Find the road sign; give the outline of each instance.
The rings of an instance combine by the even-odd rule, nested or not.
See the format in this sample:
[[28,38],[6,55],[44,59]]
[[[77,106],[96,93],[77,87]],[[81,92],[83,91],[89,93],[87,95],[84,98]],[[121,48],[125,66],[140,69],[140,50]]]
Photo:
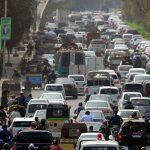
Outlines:
[[0,26],[0,51],[2,48],[2,44],[1,31],[1,24]]
[[11,38],[11,18],[9,17],[2,17],[1,20],[1,36],[2,40],[10,40]]

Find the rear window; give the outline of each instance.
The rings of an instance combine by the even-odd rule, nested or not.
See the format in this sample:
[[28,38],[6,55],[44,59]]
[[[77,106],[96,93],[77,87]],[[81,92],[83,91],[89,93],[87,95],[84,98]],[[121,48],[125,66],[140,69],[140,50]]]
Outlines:
[[135,76],[135,81],[145,81],[150,80],[150,76]]
[[106,95],[118,94],[118,90],[116,89],[102,89],[100,93],[101,94],[108,94]]
[[120,66],[119,69],[119,71],[130,71],[128,70],[132,68],[132,66]]
[[111,75],[114,80],[119,78],[118,77],[117,75]]
[[13,123],[13,127],[30,127],[30,126],[33,121],[18,121]]
[[28,109],[28,113],[35,113],[36,110],[46,109],[47,107],[47,105],[45,104],[30,104]]
[[68,67],[70,63],[70,53],[62,53],[61,60],[61,65],[67,67]]
[[46,89],[46,91],[62,91],[63,90],[62,86],[47,86]]
[[126,84],[125,86],[125,90],[128,91],[138,91],[142,90],[142,87],[144,87],[140,84]]
[[84,77],[82,76],[71,76],[69,77],[74,79],[74,81],[84,81]]
[[141,105],[146,106],[150,106],[150,101],[145,99],[135,99],[131,101],[133,105],[137,105],[137,104],[139,101]]
[[87,82],[87,86],[110,86],[110,80],[100,80],[102,81],[98,80],[88,80]]
[[83,150],[117,150],[117,148],[115,147],[101,146],[91,146],[89,147],[84,147]]
[[141,95],[139,94],[125,94],[124,97],[125,100],[128,100],[132,97],[141,97]]
[[93,43],[91,44],[105,44],[104,41],[100,40],[96,40],[91,42]]
[[50,133],[46,132],[40,132],[36,131],[38,132],[21,132],[19,135],[16,139],[17,142],[30,143],[51,143],[52,141],[52,135]]
[[87,105],[87,107],[108,107],[108,104],[105,102],[88,102]]
[[[129,118],[129,117],[134,111],[135,110],[131,111],[122,111],[120,112],[120,116],[123,118]],[[142,118],[141,117],[138,111],[136,111],[138,118]]]

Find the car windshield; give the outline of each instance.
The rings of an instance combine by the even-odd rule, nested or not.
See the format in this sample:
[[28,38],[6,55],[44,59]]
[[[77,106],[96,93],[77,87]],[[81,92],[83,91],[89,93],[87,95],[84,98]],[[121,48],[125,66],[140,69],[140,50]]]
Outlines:
[[108,106],[107,102],[101,102],[97,101],[99,102],[95,102],[91,101],[93,102],[87,102],[87,105],[85,106],[90,107],[108,107]]
[[131,101],[133,105],[137,105],[139,103],[143,106],[150,106],[150,100],[144,99],[135,99],[131,100]]
[[116,89],[101,89],[101,93],[99,94],[105,94],[109,95],[118,94],[118,90]]
[[142,90],[142,87],[144,87],[140,84],[126,84],[125,86],[125,90],[128,91],[138,91]]
[[35,113],[36,110],[46,109],[47,108],[47,104],[30,104],[29,106],[28,113]]
[[90,100],[109,100],[109,96],[99,95],[91,95],[89,99]]
[[84,77],[82,76],[71,76],[69,77],[74,79],[74,81],[84,81]]
[[119,71],[129,71],[130,68],[132,68],[132,66],[120,66],[119,69]]
[[125,100],[128,100],[132,97],[141,97],[141,95],[139,94],[125,94],[124,97]]
[[[92,118],[103,118],[103,114],[100,112],[94,112],[90,111],[90,116],[91,114]],[[81,111],[79,114],[79,119],[82,119],[85,114],[85,111]]]
[[33,121],[17,121],[13,123],[13,127],[30,127],[30,126]]
[[[122,111],[118,114],[123,118],[129,118],[129,117],[134,111],[135,110],[131,111]],[[139,111],[136,111],[138,118],[141,118]]]
[[150,80],[150,76],[135,76],[134,80],[135,82],[138,81],[136,82],[143,81],[149,81]]
[[53,86],[48,85],[46,88],[46,91],[62,91],[63,90],[62,86],[55,86],[51,85]]
[[41,98],[46,99],[58,99],[58,100],[62,99],[62,95],[60,94],[55,94],[57,93],[53,94],[46,93],[42,95]]
[[84,146],[83,150],[118,150],[116,149],[118,148],[114,147],[109,146],[111,147],[105,146],[92,146],[88,147],[89,146],[85,147]]

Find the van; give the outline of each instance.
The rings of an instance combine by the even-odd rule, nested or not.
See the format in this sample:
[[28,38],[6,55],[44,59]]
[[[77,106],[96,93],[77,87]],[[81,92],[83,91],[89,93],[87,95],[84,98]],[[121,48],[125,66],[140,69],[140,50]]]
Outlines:
[[108,150],[120,150],[119,147],[119,146],[118,142],[114,141],[101,141],[103,140],[99,141],[100,140],[94,141],[88,141],[88,140],[81,143],[81,148],[77,150],[101,150],[99,149]]
[[24,116],[29,117],[33,117],[36,110],[42,110],[47,108],[48,104],[48,100],[42,99],[31,99],[27,106],[26,113],[26,115]]
[[24,117],[26,118],[22,117],[18,117],[14,118],[14,119],[11,124],[9,128],[8,129],[13,135],[14,136],[17,134],[18,130],[24,130],[30,127],[31,123],[35,121],[35,119],[31,117],[32,118]]
[[74,75],[68,75],[68,78],[73,78],[77,86],[77,90],[78,94],[84,94],[85,78],[84,75],[76,74],[72,74]]
[[49,92],[47,93],[51,92],[54,93],[54,92],[58,93],[62,93],[63,96],[65,100],[66,96],[65,90],[63,84],[46,84],[44,90],[44,92]]

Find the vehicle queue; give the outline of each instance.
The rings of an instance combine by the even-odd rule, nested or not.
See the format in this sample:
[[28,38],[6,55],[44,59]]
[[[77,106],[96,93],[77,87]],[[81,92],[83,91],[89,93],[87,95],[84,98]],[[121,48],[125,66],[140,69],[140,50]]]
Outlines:
[[[94,12],[80,13],[80,18],[77,17],[82,23],[82,27],[76,19],[71,19],[67,27],[60,29],[64,32],[59,34],[49,33],[41,37],[37,33],[37,40],[35,40],[36,50],[36,54],[32,60],[27,60],[25,64],[23,73],[26,79],[24,88],[19,90],[24,90],[28,89],[27,96],[23,92],[18,96],[14,92],[7,104],[2,102],[6,108],[10,104],[6,113],[1,108],[1,120],[2,130],[0,131],[1,147],[5,146],[9,149],[16,150],[30,149],[73,150],[128,150],[139,150],[144,149],[148,150],[150,145],[150,109],[149,86],[150,77],[149,72],[149,57],[150,41],[145,39],[135,30],[130,28],[120,19],[120,10],[114,13]],[[71,107],[69,106],[67,101],[68,97],[72,97],[74,101],[82,94],[83,99],[74,111],[73,119],[70,114]],[[31,91],[39,87],[43,92],[40,97],[32,98]],[[2,91],[13,91],[14,86],[8,83],[4,85]],[[53,55],[50,50],[42,51],[41,47],[52,45],[54,46]],[[21,79],[16,72],[12,77],[15,84]]]

